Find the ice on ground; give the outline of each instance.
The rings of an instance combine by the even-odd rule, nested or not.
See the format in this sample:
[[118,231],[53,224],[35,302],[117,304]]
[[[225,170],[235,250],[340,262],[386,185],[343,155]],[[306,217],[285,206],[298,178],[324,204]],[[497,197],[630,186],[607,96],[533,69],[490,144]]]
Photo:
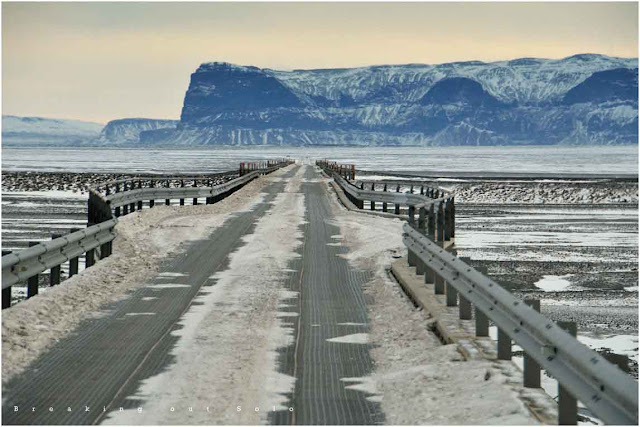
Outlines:
[[597,350],[605,348],[614,353],[628,356],[629,358],[638,362],[638,335],[614,335],[602,336],[589,334],[591,335],[578,335],[578,340],[592,349]]
[[162,273],[158,274],[158,277],[181,277],[186,276],[188,275],[184,273],[172,272],[160,272]]
[[548,275],[544,275],[542,279],[534,283],[534,285],[546,292],[556,292],[565,290],[571,286],[571,282],[565,279],[574,275],[568,274],[563,276]]

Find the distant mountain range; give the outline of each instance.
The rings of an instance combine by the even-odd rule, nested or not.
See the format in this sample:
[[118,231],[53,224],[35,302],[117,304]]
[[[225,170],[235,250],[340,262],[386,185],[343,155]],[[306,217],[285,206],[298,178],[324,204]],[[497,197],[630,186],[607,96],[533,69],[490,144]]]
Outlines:
[[[591,54],[581,54],[558,60],[530,58],[488,63],[473,61],[431,65],[414,64],[364,67],[360,68],[281,71],[216,62],[203,64],[192,74],[179,121],[143,119],[126,119],[110,122],[91,143],[101,145],[152,145],[175,146],[210,145],[501,145],[560,144],[638,144],[638,60]],[[3,136],[10,130],[3,116]]]
[[4,115],[2,117],[2,144],[5,146],[70,146],[88,144],[92,144],[95,139],[103,128],[103,124],[82,121],[62,119],[52,119],[36,117],[23,117]]

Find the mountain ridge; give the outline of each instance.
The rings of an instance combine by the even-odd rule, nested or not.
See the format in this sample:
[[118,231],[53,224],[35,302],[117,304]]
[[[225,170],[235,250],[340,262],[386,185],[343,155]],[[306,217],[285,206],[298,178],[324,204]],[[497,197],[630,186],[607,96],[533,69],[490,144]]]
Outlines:
[[495,145],[604,144],[638,144],[638,58],[619,58],[596,54],[577,54],[562,59],[522,58],[491,62],[465,61],[436,64],[379,65],[351,68],[282,71],[224,62],[204,62],[191,75],[179,121],[146,119],[120,119],[109,122],[92,144],[98,145],[132,146],[247,145]]

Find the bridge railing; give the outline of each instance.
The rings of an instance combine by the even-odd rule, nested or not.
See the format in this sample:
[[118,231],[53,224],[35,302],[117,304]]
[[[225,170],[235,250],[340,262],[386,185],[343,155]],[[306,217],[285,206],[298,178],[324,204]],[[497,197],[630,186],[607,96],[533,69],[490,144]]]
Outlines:
[[385,183],[360,181],[358,186],[341,176],[339,172],[328,166],[335,163],[317,160],[316,164],[332,177],[344,192],[346,197],[359,209],[365,209],[365,203],[369,203],[369,209],[374,212],[380,208],[382,212],[388,212],[391,207],[395,215],[404,215],[409,222],[429,236],[436,242],[450,242],[455,236],[455,195],[443,189],[424,185],[411,186],[407,193],[400,192],[400,185],[392,185]]
[[512,342],[520,346],[525,354],[523,378],[525,387],[540,388],[540,369],[544,369],[559,382],[559,424],[577,424],[577,401],[581,402],[597,417],[608,424],[638,425],[638,383],[627,374],[596,352],[575,339],[575,324],[568,322],[555,323],[539,313],[539,302],[522,301],[481,272],[475,269],[452,252],[453,247],[444,245],[442,237],[452,237],[455,227],[450,223],[451,230],[447,235],[445,215],[438,216],[436,232],[432,223],[432,215],[427,216],[426,227],[423,215],[415,222],[415,209],[427,209],[431,214],[434,204],[442,202],[443,197],[453,199],[453,195],[447,192],[439,199],[425,200],[426,196],[371,191],[365,193],[321,163],[317,165],[332,174],[337,183],[352,201],[372,200],[386,203],[409,204],[408,222],[403,226],[403,241],[408,250],[408,264],[415,267],[418,274],[424,274],[425,284],[433,284],[434,293],[445,295],[448,306],[459,306],[459,317],[462,321],[475,319],[475,336],[485,337],[489,336],[489,320],[498,327],[497,356],[498,360],[512,360]]
[[[149,201],[148,207],[153,207],[156,199],[164,199],[168,206],[171,199],[180,199],[180,204],[184,205],[184,198],[193,198],[193,205],[197,204],[197,198],[205,197],[207,204],[214,203],[228,196],[259,176],[270,173],[293,162],[287,160],[278,162],[270,162],[267,168],[253,171],[219,185],[213,185],[213,176],[188,178],[182,177],[141,177],[105,182],[89,190],[88,206],[88,227],[63,236],[55,235],[53,240],[44,242],[34,242],[29,248],[13,253],[3,252],[2,261],[2,309],[10,307],[12,298],[12,286],[27,280],[27,299],[37,294],[40,273],[50,269],[50,285],[59,285],[61,264],[69,261],[69,278],[78,272],[78,258],[85,253],[85,268],[91,267],[99,259],[104,259],[112,254],[112,242],[116,236],[115,228],[118,221],[117,217],[142,209],[144,201]],[[192,180],[194,186],[185,186],[185,182]],[[219,175],[230,175],[236,172],[228,172]],[[180,186],[170,187],[177,182]],[[197,186],[199,182],[206,186]]]

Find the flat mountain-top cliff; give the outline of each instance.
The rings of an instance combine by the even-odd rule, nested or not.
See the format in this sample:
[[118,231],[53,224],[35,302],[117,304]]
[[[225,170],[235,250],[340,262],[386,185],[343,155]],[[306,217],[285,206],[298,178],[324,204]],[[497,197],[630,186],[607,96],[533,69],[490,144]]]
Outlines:
[[437,145],[606,144],[624,144],[637,143],[638,104],[637,100],[638,82],[637,59],[616,58],[592,54],[581,54],[558,60],[527,58],[489,63],[473,61],[431,65],[414,64],[364,67],[360,68],[281,71],[216,62],[202,64],[193,74],[185,97],[180,121],[175,130],[165,129],[146,132],[139,138],[143,144],[183,145]]

